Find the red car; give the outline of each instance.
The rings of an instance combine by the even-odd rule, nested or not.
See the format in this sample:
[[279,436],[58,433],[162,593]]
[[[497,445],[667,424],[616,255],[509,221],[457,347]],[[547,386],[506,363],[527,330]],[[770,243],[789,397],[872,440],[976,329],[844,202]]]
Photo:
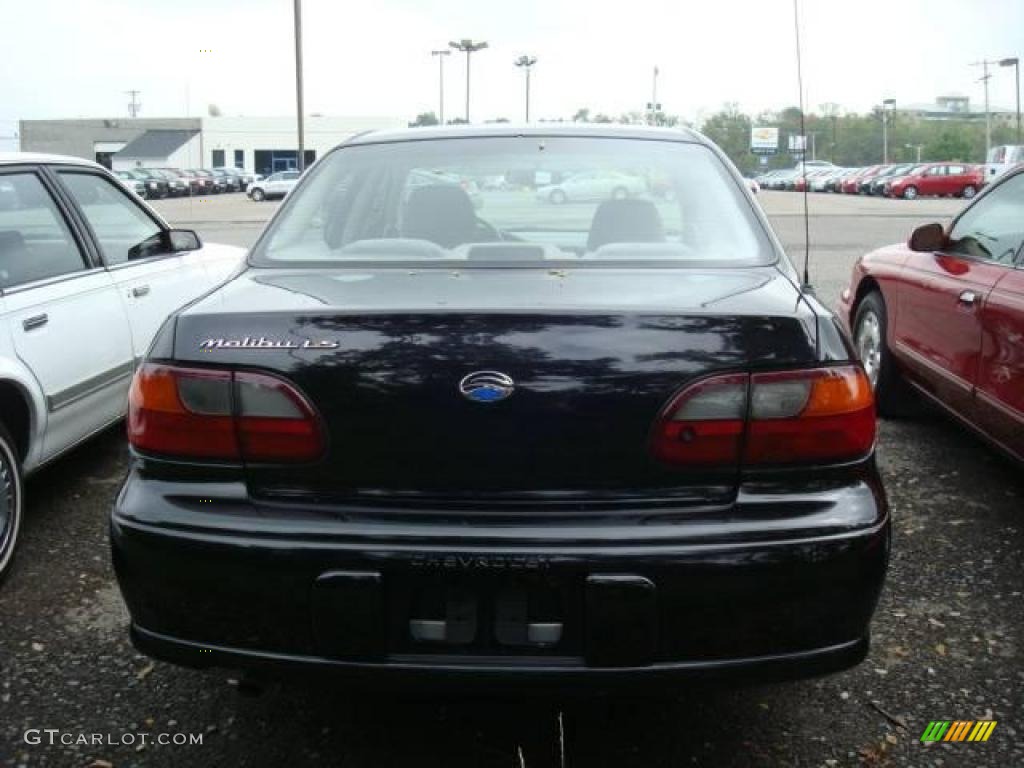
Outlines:
[[1024,172],[1023,168],[1005,174],[956,217],[947,231],[938,223],[915,228],[907,244],[886,247],[865,255],[855,264],[850,287],[842,292],[838,314],[852,338],[875,392],[879,412],[883,415],[898,415],[912,390],[922,394],[1016,458],[1024,462]]
[[875,175],[882,166],[876,165],[863,168],[858,172],[843,179],[841,187],[841,191],[846,194],[859,194],[859,183],[866,178]]
[[983,186],[985,182],[983,170],[980,166],[957,163],[934,163],[917,166],[912,174],[895,179],[889,185],[889,196],[913,199],[921,195],[956,196],[971,199]]

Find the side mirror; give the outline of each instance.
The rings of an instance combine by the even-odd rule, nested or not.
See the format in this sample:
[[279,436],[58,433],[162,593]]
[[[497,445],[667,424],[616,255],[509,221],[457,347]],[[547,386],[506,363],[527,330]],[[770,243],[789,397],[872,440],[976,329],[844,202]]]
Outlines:
[[937,222],[920,226],[913,230],[908,242],[908,247],[914,252],[933,252],[941,250],[947,245],[947,239],[943,226]]
[[191,230],[177,229],[170,229],[167,233],[170,249],[173,252],[190,251],[199,250],[202,246],[201,240],[196,232]]

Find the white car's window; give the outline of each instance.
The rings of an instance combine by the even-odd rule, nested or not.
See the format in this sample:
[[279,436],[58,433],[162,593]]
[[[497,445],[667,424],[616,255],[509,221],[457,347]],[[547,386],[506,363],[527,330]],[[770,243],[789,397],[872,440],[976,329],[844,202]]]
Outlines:
[[1013,263],[1024,242],[1024,173],[1007,181],[980,200],[963,214],[955,224],[950,234],[951,244],[948,251],[1009,265]]
[[257,263],[321,262],[325,260],[513,261],[633,262],[709,262],[734,265],[767,263],[775,256],[743,188],[711,149],[695,142],[536,136],[417,141],[344,148],[321,160],[274,223],[254,258]]
[[86,263],[60,212],[39,178],[31,173],[0,175],[0,288],[6,289],[39,280],[58,276],[86,269]]
[[60,175],[72,195],[81,208],[100,244],[106,263],[112,266],[136,259],[157,255],[164,252],[161,227],[117,187],[106,178],[96,174],[62,171]]

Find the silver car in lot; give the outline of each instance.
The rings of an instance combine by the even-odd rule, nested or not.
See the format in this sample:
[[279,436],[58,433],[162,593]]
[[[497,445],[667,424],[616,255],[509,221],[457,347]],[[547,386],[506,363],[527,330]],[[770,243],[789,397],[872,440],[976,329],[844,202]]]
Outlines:
[[247,192],[248,196],[255,202],[260,202],[267,199],[285,197],[297,184],[301,174],[297,171],[283,171],[274,173],[262,180],[256,181],[249,185]]
[[621,199],[640,196],[647,193],[647,182],[642,178],[619,172],[598,170],[572,174],[558,183],[541,186],[536,191],[537,199],[557,204],[573,201],[589,201],[609,199]]

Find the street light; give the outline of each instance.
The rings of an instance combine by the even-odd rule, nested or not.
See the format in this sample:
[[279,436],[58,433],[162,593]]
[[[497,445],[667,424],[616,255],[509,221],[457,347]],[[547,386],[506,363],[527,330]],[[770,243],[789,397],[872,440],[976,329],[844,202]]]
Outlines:
[[470,60],[471,54],[488,47],[487,41],[474,41],[470,39],[463,39],[459,41],[450,41],[449,46],[453,49],[461,51],[466,53],[466,96],[465,119],[469,124],[470,114]]
[[439,124],[444,125],[444,59],[451,54],[451,50],[445,49],[441,50],[435,50],[431,51],[431,56],[437,56],[439,61]]
[[1013,57],[1000,60],[998,64],[1002,67],[1013,66],[1015,70],[1015,86],[1016,108],[1016,140],[1018,145],[1022,143],[1021,113],[1020,98],[1020,82],[1019,57]]
[[525,72],[525,121],[529,123],[530,105],[530,80],[531,68],[537,61],[536,57],[522,55],[513,63],[518,67],[523,68]]
[[908,149],[912,149],[916,150],[916,163],[919,164],[921,163],[922,151],[925,145],[919,144],[910,144],[908,143],[903,146]]
[[888,122],[887,113],[895,111],[895,99],[884,99],[882,103],[882,117],[883,139],[883,164],[888,164]]

